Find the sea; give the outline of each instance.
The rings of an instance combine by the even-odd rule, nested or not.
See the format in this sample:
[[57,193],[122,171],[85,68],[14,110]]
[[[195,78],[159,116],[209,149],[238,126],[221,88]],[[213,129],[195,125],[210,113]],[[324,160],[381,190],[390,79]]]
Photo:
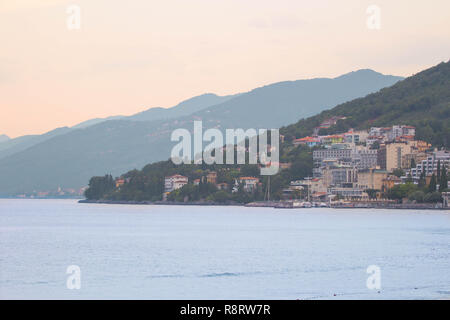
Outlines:
[[450,211],[436,210],[333,209],[329,208],[305,208],[291,209],[257,208],[238,206],[192,206],[81,204],[74,200],[0,199],[0,299],[288,299],[450,299]]

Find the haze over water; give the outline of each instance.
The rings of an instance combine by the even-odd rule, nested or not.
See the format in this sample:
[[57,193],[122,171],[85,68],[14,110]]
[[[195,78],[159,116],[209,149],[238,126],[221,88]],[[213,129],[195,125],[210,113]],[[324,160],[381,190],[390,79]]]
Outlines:
[[[285,209],[236,207],[148,206],[79,204],[74,200],[0,200],[0,298],[65,299],[284,299],[441,299],[450,297],[450,211],[323,209]],[[81,290],[66,289],[66,267],[77,264],[81,269]],[[381,267],[381,290],[369,290],[366,285],[367,276],[366,270],[371,264]]]

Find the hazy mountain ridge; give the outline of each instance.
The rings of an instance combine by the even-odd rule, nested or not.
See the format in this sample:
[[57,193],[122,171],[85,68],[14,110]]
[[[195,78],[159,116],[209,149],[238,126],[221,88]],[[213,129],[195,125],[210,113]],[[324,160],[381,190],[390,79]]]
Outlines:
[[5,135],[6,134],[1,134],[0,137],[0,143],[5,142],[9,140],[10,140],[9,136]]
[[96,118],[87,120],[71,127],[61,127],[40,135],[26,135],[11,139],[5,139],[3,144],[0,138],[0,159],[15,154],[58,135],[67,133],[75,129],[83,129],[106,121],[117,120],[121,119],[135,121],[152,121],[184,116],[202,109],[227,100],[239,95],[220,96],[213,94],[204,94],[183,101],[175,106],[168,108],[151,108],[130,116],[112,116],[104,118]]
[[[0,182],[0,195],[8,195],[39,190],[54,190],[58,187],[67,188],[77,188],[85,185],[91,176],[109,173],[117,175],[134,168],[140,168],[151,162],[167,159],[174,144],[170,142],[170,134],[173,129],[182,127],[192,130],[192,121],[202,119],[205,128],[211,127],[228,128],[275,128],[313,114],[346,101],[369,94],[398,81],[400,77],[385,76],[375,72],[370,73],[357,71],[346,77],[316,79],[281,82],[259,88],[234,96],[218,97],[221,102],[205,108],[186,116],[149,121],[138,120],[135,116],[106,121],[80,129],[70,129],[67,133],[53,137],[14,154],[0,159],[0,176],[5,177]],[[207,99],[217,99],[209,95],[206,95]],[[155,111],[139,115],[156,114]],[[195,110],[198,106],[194,106],[189,110]]]

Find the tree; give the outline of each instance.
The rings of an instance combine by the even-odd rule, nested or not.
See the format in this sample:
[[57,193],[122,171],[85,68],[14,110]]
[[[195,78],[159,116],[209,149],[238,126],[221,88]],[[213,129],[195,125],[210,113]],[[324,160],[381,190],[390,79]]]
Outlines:
[[425,194],[423,191],[415,191],[409,195],[409,200],[414,201],[418,202],[416,203],[420,203],[424,202]]
[[437,181],[436,176],[433,172],[433,175],[432,175],[428,189],[429,192],[434,192],[436,191]]
[[440,179],[441,175],[441,163],[439,158],[437,165],[437,179]]
[[422,170],[418,183],[419,188],[424,188],[426,185],[426,179],[425,170]]
[[376,150],[380,149],[380,145],[378,141],[376,141],[371,145],[370,149],[375,150]]
[[394,175],[398,177],[400,177],[404,175],[404,171],[400,168],[397,168],[393,170],[393,175]]
[[413,177],[412,179],[411,173],[408,173],[408,175],[406,181],[408,183],[412,183],[413,181]]
[[402,184],[396,185],[392,188],[388,190],[387,195],[388,199],[399,200],[408,197],[417,190],[417,186],[412,183],[405,183],[407,184]]
[[366,189],[365,191],[368,195],[370,199],[375,199],[377,198],[377,194],[378,190],[374,189]]
[[448,179],[447,174],[446,167],[444,164],[442,167],[440,181],[439,187],[439,191],[442,192],[448,189]]
[[416,163],[414,159],[411,159],[411,163],[410,168],[415,168],[416,167]]
[[106,175],[104,176],[96,176],[91,178],[89,182],[89,186],[85,193],[86,198],[90,200],[94,199],[96,200],[104,198],[115,189],[115,184],[113,179],[111,175]]
[[425,202],[430,203],[435,203],[442,202],[442,198],[440,193],[436,191],[435,192],[431,192],[425,195],[424,200]]

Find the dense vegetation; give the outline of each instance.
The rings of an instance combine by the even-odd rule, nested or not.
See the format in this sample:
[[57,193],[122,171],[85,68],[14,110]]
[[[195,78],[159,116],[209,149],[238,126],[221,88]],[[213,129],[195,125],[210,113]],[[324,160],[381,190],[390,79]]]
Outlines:
[[414,201],[418,203],[434,203],[442,201],[441,192],[448,191],[448,181],[449,177],[445,166],[441,166],[438,162],[438,167],[437,174],[433,174],[428,185],[426,183],[426,179],[424,174],[422,174],[417,185],[412,182],[412,179],[404,184],[397,185],[385,192],[386,197],[393,200],[402,201],[406,198],[411,201]]
[[450,147],[450,62],[446,62],[421,72],[390,87],[382,89],[378,92],[337,106],[329,110],[324,111],[315,116],[301,120],[294,124],[280,129],[280,133],[284,134],[288,140],[311,135],[314,127],[319,126],[321,122],[333,116],[344,116],[348,118],[338,121],[336,125],[322,131],[321,134],[344,132],[350,128],[367,129],[373,126],[385,127],[397,124],[412,125],[416,127],[416,137],[438,146]]
[[[235,183],[235,179],[246,176],[259,177],[262,184],[254,193],[247,193],[242,190],[242,186],[238,186],[239,191],[233,194],[229,191],[218,190],[215,186],[205,182],[197,186],[190,184],[171,193],[168,199],[175,201],[191,201],[208,200],[217,202],[232,201],[244,203],[256,200],[263,200],[268,181],[266,176],[259,176],[260,171],[257,165],[209,165],[205,164],[193,165],[176,165],[170,160],[147,165],[141,170],[132,170],[121,176],[129,182],[118,188],[111,188],[109,175],[104,177],[92,177],[85,195],[89,199],[99,199],[141,201],[156,201],[161,200],[164,189],[164,177],[176,174],[180,174],[188,177],[190,183],[197,178],[203,181],[209,171],[217,171],[217,183],[226,182],[231,188]],[[270,187],[272,199],[281,199],[282,189],[292,180],[301,179],[312,174],[312,149],[303,146],[295,147],[284,143],[280,147],[281,153],[281,161],[288,161],[292,163],[291,168],[279,171],[277,175],[271,176]]]

